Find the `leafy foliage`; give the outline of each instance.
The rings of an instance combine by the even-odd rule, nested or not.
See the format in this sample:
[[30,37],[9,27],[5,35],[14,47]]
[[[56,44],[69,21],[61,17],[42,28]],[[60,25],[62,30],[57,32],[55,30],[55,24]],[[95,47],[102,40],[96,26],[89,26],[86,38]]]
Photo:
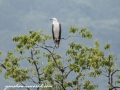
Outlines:
[[[109,52],[107,56],[103,50],[99,49],[100,44],[101,43],[97,40],[94,41],[94,46],[92,47],[82,44],[82,42],[77,42],[72,41],[69,43],[69,47],[66,51],[66,57],[64,58],[58,53],[54,52],[55,47],[49,46],[48,46],[44,43],[48,41],[46,40],[51,40],[52,36],[43,34],[43,30],[41,30],[37,32],[35,31],[31,31],[30,30],[28,34],[23,34],[19,36],[15,36],[11,39],[16,43],[16,47],[14,51],[8,51],[6,56],[4,59],[5,73],[4,75],[7,80],[10,76],[16,82],[20,82],[24,86],[23,81],[31,80],[34,84],[40,85],[43,84],[47,84],[52,85],[52,88],[48,87],[47,90],[65,90],[69,89],[78,90],[93,90],[99,86],[98,84],[92,81],[91,82],[91,78],[96,78],[102,75],[104,75],[108,78],[108,82],[109,88],[111,90],[115,88],[120,88],[116,86],[114,84],[116,84],[116,85],[120,83],[120,75],[115,76],[117,77],[115,83],[113,81],[113,75],[120,70],[115,68],[118,67],[115,62],[116,58],[114,54],[110,53]],[[70,29],[70,33],[76,37],[79,37],[91,39],[92,35],[88,29],[84,28],[81,29],[73,26],[71,26]],[[21,62],[25,62],[24,61],[28,62],[28,64],[32,67],[29,67],[25,68],[21,67]],[[110,44],[106,43],[104,47],[105,50],[110,49]],[[44,64],[43,66],[43,59],[48,61]],[[29,52],[30,52],[29,55],[25,54]],[[67,39],[72,37],[70,35]],[[30,90],[30,87],[26,89]],[[40,88],[38,86],[37,90]],[[43,88],[43,90],[44,90],[47,88]],[[0,70],[1,73],[3,71],[1,70]],[[73,76],[70,78],[68,77]]]

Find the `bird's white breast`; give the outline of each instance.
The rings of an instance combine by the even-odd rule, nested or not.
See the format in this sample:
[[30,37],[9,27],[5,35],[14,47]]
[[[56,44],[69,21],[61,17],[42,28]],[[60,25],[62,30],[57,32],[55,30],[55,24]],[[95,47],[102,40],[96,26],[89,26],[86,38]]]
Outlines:
[[59,36],[59,23],[54,23],[54,27],[53,31],[54,29],[54,34],[55,38],[58,38]]

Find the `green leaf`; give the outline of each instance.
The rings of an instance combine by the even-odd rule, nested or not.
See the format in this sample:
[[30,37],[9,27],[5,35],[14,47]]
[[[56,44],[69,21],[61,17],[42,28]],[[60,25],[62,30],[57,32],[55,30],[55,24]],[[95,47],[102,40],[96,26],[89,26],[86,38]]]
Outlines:
[[97,48],[100,46],[100,43],[96,40],[95,39],[94,43]]
[[0,68],[0,74],[2,72],[2,68]]
[[110,44],[108,43],[107,42],[104,46],[105,51],[106,50],[110,48]]
[[0,56],[2,54],[1,50],[0,52]]
[[78,31],[79,28],[72,26],[70,26],[70,33],[76,33],[74,32]]

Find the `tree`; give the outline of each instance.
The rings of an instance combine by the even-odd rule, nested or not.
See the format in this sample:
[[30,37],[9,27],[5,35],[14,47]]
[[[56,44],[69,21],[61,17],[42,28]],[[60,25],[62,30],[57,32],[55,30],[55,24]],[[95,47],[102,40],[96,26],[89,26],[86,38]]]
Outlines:
[[[80,42],[77,43],[73,41],[69,43],[69,47],[66,51],[66,57],[62,58],[61,54],[55,52],[54,50],[57,49],[53,46],[49,46],[45,44],[47,41],[52,39],[52,37],[43,33],[43,29],[38,31],[31,31],[30,30],[28,34],[23,34],[19,36],[15,36],[11,39],[16,43],[16,48],[12,51],[8,51],[6,56],[4,59],[4,63],[1,63],[1,65],[5,70],[4,78],[9,79],[10,76],[15,82],[20,82],[23,86],[27,85],[24,83],[27,81],[32,81],[30,82],[35,84],[33,85],[43,85],[41,84],[47,85],[51,85],[52,87],[41,88],[44,90],[55,90],[66,90],[70,89],[79,90],[93,90],[99,86],[96,82],[97,81],[92,82],[91,78],[96,78],[102,75],[106,76],[107,79],[108,77],[108,89],[111,90],[117,90],[117,88],[120,88],[119,84],[120,82],[120,75],[116,73],[120,71],[120,70],[118,66],[115,62],[116,58],[114,54],[109,52],[110,48],[110,44],[106,43],[104,46],[104,50],[108,50],[108,54],[103,53],[106,51],[98,49],[100,45],[99,41],[95,40],[94,42],[94,46],[92,47],[85,45]],[[72,38],[73,37],[86,38],[91,39],[92,35],[88,29],[84,28],[80,29],[76,27],[72,26],[70,27],[70,31],[71,35],[66,38],[61,38],[61,40],[67,40]],[[28,63],[28,66],[24,68],[21,65],[21,63],[24,63],[25,61],[27,65]],[[37,87],[36,90],[40,90],[40,87]],[[29,86],[25,89],[30,90]],[[113,79],[113,78],[116,74],[116,78]],[[46,60],[46,64],[43,64],[45,61]]]

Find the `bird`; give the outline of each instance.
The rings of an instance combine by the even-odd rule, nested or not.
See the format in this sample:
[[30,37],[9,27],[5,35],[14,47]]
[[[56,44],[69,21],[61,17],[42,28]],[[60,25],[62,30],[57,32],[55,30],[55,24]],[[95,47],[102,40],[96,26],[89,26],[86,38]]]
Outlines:
[[50,19],[52,22],[52,34],[55,45],[56,48],[58,48],[60,43],[61,37],[61,25],[57,20],[56,18],[52,18]]

